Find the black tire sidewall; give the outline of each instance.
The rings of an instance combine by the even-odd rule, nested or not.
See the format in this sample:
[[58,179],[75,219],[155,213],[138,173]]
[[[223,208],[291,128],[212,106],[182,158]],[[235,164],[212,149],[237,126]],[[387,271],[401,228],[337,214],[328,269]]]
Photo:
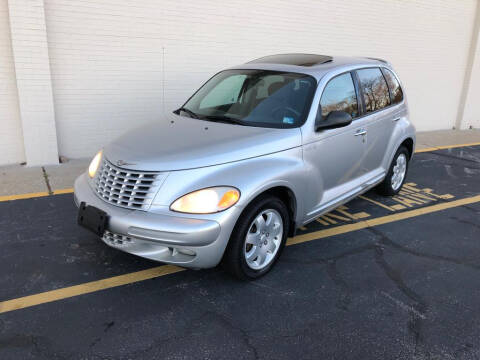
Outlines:
[[[280,256],[285,246],[289,230],[289,213],[284,203],[279,199],[273,196],[265,196],[256,200],[246,208],[237,221],[231,236],[226,255],[226,265],[233,274],[242,279],[254,279],[264,275],[271,270]],[[261,270],[254,270],[248,266],[244,254],[245,239],[252,223],[259,213],[268,209],[275,209],[280,215],[283,222],[283,234],[279,249],[270,264]]]

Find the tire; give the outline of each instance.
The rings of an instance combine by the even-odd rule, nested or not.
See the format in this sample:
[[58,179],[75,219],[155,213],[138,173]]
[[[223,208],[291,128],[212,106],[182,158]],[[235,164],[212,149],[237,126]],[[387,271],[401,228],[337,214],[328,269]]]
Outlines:
[[[276,197],[270,195],[266,195],[258,198],[248,205],[237,221],[231,236],[223,258],[223,264],[227,271],[238,278],[244,280],[250,280],[258,278],[266,274],[274,265],[280,256],[285,245],[289,231],[289,226],[290,222],[288,210],[284,202]],[[264,219],[265,224],[262,223],[260,216]],[[264,254],[265,256],[263,263],[262,261]],[[277,222],[280,226],[276,226]]]
[[[401,189],[406,178],[408,172],[408,168],[410,155],[408,150],[405,146],[400,146],[394,156],[391,164],[387,174],[383,182],[378,185],[376,189],[379,194],[386,196],[392,196],[397,194]],[[400,166],[400,171],[397,175],[397,181],[394,180],[395,175],[397,170],[396,169]],[[402,161],[400,160],[403,158],[404,165],[401,165]],[[404,171],[401,170],[404,166]],[[401,176],[402,172],[404,176]],[[398,178],[399,175],[401,179]]]

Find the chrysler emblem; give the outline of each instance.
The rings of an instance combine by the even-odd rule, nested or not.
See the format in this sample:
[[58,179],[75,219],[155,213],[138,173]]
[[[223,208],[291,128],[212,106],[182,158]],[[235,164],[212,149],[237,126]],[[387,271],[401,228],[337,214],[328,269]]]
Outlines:
[[119,166],[122,166],[135,165],[135,163],[129,163],[122,160],[119,160],[115,163]]

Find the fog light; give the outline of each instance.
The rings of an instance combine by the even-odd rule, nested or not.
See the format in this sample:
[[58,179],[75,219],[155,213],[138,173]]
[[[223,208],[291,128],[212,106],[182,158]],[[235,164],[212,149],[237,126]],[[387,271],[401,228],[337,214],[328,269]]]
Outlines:
[[190,256],[195,256],[196,254],[195,252],[189,249],[183,249],[179,248],[178,251],[179,253]]

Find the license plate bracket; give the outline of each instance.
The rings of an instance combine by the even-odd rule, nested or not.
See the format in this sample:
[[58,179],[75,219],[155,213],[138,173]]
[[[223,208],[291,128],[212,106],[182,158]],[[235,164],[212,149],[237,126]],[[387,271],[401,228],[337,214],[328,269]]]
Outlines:
[[106,212],[93,206],[88,205],[87,206],[85,202],[81,202],[78,213],[77,221],[79,225],[93,232],[99,236],[102,237],[105,231],[107,224],[108,220],[108,216]]

